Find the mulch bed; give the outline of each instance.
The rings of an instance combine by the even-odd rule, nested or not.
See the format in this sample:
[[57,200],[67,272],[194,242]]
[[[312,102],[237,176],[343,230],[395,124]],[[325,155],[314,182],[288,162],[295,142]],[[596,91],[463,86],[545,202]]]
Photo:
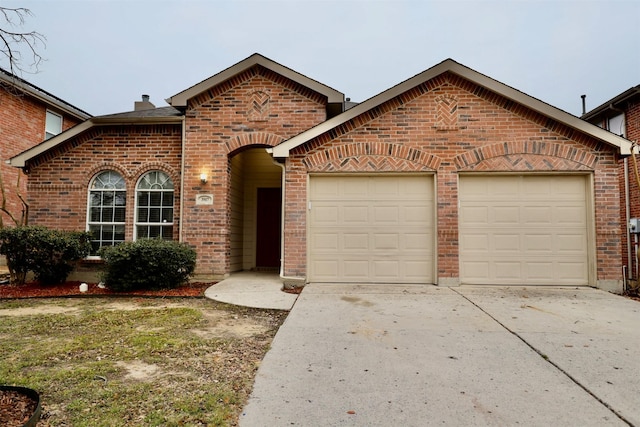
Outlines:
[[186,284],[174,289],[158,290],[143,290],[137,291],[117,292],[104,288],[99,287],[97,283],[88,283],[88,291],[83,293],[79,290],[81,282],[77,281],[72,281],[57,285],[43,285],[38,282],[30,282],[20,286],[9,285],[9,284],[0,285],[0,299],[35,298],[70,297],[71,296],[138,296],[161,297],[203,297],[206,289],[217,282],[195,282]]
[[30,397],[16,391],[0,390],[0,425],[7,427],[20,427],[27,423],[36,410],[37,406],[37,402],[30,398]]

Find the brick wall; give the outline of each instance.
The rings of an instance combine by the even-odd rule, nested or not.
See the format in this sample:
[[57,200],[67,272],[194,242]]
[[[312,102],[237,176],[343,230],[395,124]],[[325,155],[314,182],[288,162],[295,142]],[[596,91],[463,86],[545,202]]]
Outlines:
[[[627,105],[625,112],[625,118],[627,134],[627,138],[632,141],[640,142],[640,98],[636,98]],[[630,218],[640,218],[640,191],[634,170],[634,164],[633,160],[630,156],[628,160],[629,184],[630,214]],[[631,239],[631,249],[632,247],[631,257],[632,261],[631,270],[628,275],[631,278],[638,279],[636,272],[636,262],[634,244],[634,237],[632,234]],[[622,216],[622,224],[623,232],[627,233],[626,216],[626,203],[624,191],[621,194],[621,203],[623,207]],[[622,189],[624,189],[624,165],[622,161],[620,163],[620,184]],[[625,238],[624,245],[624,264],[628,265],[627,247]],[[636,160],[640,170],[640,155],[636,155]]]
[[[35,99],[21,93],[10,87],[0,85],[0,142],[0,168],[7,197],[7,208],[15,217],[19,218],[22,211],[22,205],[17,195],[16,187],[20,173],[21,193],[26,196],[27,179],[19,170],[6,164],[6,160],[22,152],[43,141],[45,137],[45,125],[47,105]],[[63,131],[77,124],[78,120],[52,108],[50,110],[63,116]],[[5,214],[2,214],[2,219],[5,225],[14,225],[13,221]]]
[[[326,98],[260,66],[256,66],[211,89],[190,100],[186,112],[185,135],[185,169],[184,240],[193,245],[198,252],[198,264],[196,274],[203,276],[219,276],[229,273],[231,252],[230,241],[231,226],[230,213],[230,157],[248,147],[267,147],[272,146],[326,120]],[[197,194],[213,194],[213,205],[195,205]],[[209,178],[207,184],[201,184],[199,175],[206,172]]]
[[110,126],[96,127],[64,143],[29,165],[29,178],[28,191],[30,207],[30,223],[55,228],[70,230],[85,230],[87,217],[88,186],[94,176],[103,170],[116,170],[125,178],[127,194],[126,226],[126,239],[131,240],[133,236],[133,228],[136,184],[141,175],[150,170],[162,170],[172,178],[175,187],[174,224],[174,239],[178,238],[178,225],[180,218],[179,202],[180,192],[181,133],[180,125],[140,125],[138,126]]
[[579,171],[593,174],[596,211],[596,252],[598,280],[621,280],[621,234],[619,213],[617,156],[615,150],[456,76],[445,74],[423,84],[338,127],[330,135],[324,134],[293,151],[287,160],[286,184],[287,200],[285,216],[285,275],[302,277],[306,276],[306,209],[308,172],[406,172],[433,171],[437,177],[438,253],[438,279],[445,281],[459,278],[458,239],[458,173],[471,171],[494,172],[558,172]]

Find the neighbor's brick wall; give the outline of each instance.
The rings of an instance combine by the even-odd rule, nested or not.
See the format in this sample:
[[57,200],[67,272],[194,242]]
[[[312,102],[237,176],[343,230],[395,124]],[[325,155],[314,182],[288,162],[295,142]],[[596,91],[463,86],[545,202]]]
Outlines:
[[30,208],[30,224],[69,230],[85,230],[87,217],[88,187],[93,177],[100,172],[106,170],[116,170],[125,178],[127,194],[126,207],[126,239],[131,241],[133,234],[135,195],[135,186],[141,175],[151,170],[161,170],[169,174],[174,183],[174,239],[178,239],[180,184],[181,148],[181,125],[145,125],[143,126],[110,126],[96,127],[52,150],[29,165],[30,171],[28,189]]
[[[637,97],[628,104],[625,111],[625,115],[627,138],[632,141],[640,143],[640,97]],[[628,160],[629,170],[629,178],[630,218],[640,218],[640,190],[638,187],[636,176],[634,172],[634,164],[633,160],[630,156]],[[620,185],[623,190],[621,193],[621,203],[623,207],[622,216],[622,228],[624,233],[627,233],[626,216],[626,204],[624,190],[624,164],[622,160],[620,163]],[[632,262],[631,271],[629,277],[637,279],[635,272],[636,268],[636,261],[633,250],[634,241],[632,236],[631,240],[632,256]],[[628,266],[628,261],[626,245],[626,240],[625,238],[623,251],[624,257],[624,264]],[[636,155],[636,161],[640,169],[640,155]]]
[[[231,238],[230,201],[230,157],[248,147],[265,147],[272,146],[326,120],[326,98],[262,67],[256,66],[190,100],[186,113],[185,134],[186,141],[185,162],[184,240],[194,246],[198,253],[197,275],[219,276],[230,272]],[[195,206],[197,194],[213,194],[214,204]],[[209,178],[206,184],[201,184],[199,177],[202,172],[207,172]]]
[[460,172],[480,171],[487,172],[583,171],[594,174],[596,213],[597,280],[619,280],[621,276],[621,237],[619,211],[617,157],[614,149],[576,133],[562,125],[539,115],[456,76],[444,74],[340,126],[331,136],[324,135],[293,151],[287,161],[286,184],[287,200],[285,216],[285,275],[306,277],[306,227],[307,175],[312,172],[435,172],[437,181],[438,249],[438,280],[455,280],[459,278],[458,237],[458,177]]
[[[18,169],[6,164],[6,160],[38,144],[44,140],[47,105],[12,88],[0,84],[0,166],[7,196],[7,208],[13,216],[19,218],[22,211],[22,205],[17,195],[16,186],[20,174],[20,184],[21,192],[26,198],[27,177]],[[63,131],[79,123],[79,121],[51,107],[50,110],[59,114],[63,117]],[[6,214],[2,214],[2,219],[5,225],[15,225]]]

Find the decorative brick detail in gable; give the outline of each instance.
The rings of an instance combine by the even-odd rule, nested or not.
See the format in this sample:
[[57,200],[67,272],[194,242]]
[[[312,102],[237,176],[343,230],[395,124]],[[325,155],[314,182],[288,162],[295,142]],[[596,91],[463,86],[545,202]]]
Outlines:
[[455,96],[446,94],[448,95],[441,95],[435,98],[436,108],[436,120],[435,127],[439,130],[454,130],[458,129],[458,101]]
[[460,154],[454,158],[454,163],[459,171],[481,170],[486,171],[525,171],[544,170],[555,171],[582,170],[594,170],[597,162],[597,156],[579,148],[567,144],[533,141],[525,142],[509,142],[484,146]]
[[390,143],[374,143],[364,142],[362,143],[349,143],[336,146],[315,153],[307,157],[303,161],[308,171],[314,172],[329,171],[365,171],[369,172],[380,171],[430,171],[437,170],[440,164],[440,158],[421,150],[403,145]]
[[265,89],[258,89],[248,95],[247,116],[249,122],[262,121],[267,121],[269,117],[270,107],[269,109],[270,95]]

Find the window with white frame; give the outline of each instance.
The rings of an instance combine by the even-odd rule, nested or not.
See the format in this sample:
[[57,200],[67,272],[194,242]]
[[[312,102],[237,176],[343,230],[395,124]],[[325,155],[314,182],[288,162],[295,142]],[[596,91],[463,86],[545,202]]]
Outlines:
[[63,120],[62,116],[56,113],[46,110],[45,136],[45,140],[50,138],[61,133],[62,131],[62,124]]
[[89,189],[88,214],[88,223],[87,228],[92,236],[92,248],[91,255],[97,255],[97,251],[104,246],[112,246],[125,241],[126,185],[122,176],[116,171],[108,170],[100,173],[92,180]]
[[608,119],[608,125],[607,127],[609,131],[617,135],[621,136],[626,137],[625,114],[621,114],[616,116],[615,116]]
[[136,239],[145,238],[160,238],[170,240],[173,238],[174,185],[170,177],[165,173],[161,171],[150,171],[141,177],[136,188],[136,212],[135,235]]

